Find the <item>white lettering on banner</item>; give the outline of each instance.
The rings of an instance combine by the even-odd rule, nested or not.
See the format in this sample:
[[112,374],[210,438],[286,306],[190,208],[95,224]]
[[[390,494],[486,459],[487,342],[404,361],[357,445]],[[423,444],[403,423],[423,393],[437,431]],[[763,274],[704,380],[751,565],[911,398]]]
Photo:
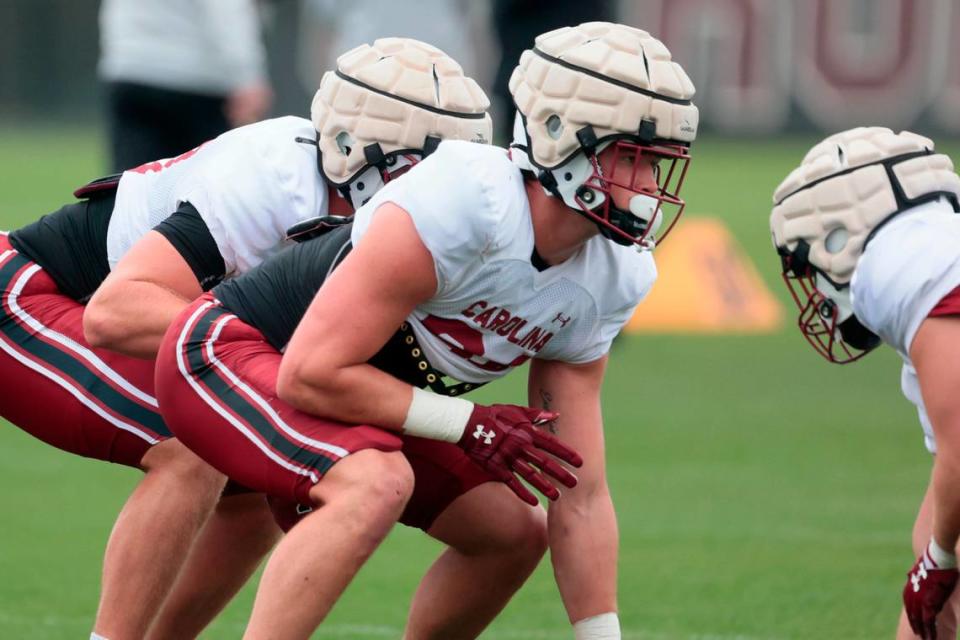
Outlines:
[[956,37],[960,30],[960,7],[950,0],[938,0],[935,7],[934,27],[935,33],[931,39],[937,44],[930,64],[934,66],[932,77],[937,78],[943,77],[943,86],[934,104],[933,113],[936,122],[946,130],[960,133],[960,37]]
[[772,131],[780,128],[786,123],[790,102],[790,66],[793,62],[790,49],[790,0],[642,0],[630,5],[634,13],[626,18],[628,24],[642,25],[667,44],[674,58],[681,63],[697,87],[696,102],[703,115],[712,125],[726,130]]
[[899,128],[911,125],[933,98],[928,66],[933,48],[929,35],[933,28],[932,0],[873,0],[867,3],[833,2],[826,0],[813,0],[797,4],[798,58],[795,98],[807,116],[823,129],[832,130],[868,123],[880,123]]
[[706,124],[724,131],[761,133],[782,129],[796,115],[828,132],[866,123],[904,128],[932,120],[947,131],[960,132],[960,37],[960,4],[951,0],[691,0],[636,0],[622,4],[624,22],[643,26],[663,40],[697,86],[696,101]]

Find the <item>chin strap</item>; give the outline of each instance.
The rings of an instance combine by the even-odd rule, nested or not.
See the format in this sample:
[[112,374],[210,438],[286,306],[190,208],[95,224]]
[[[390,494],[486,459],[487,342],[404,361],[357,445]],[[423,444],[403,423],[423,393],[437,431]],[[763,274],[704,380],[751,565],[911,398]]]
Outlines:
[[837,325],[844,343],[856,349],[863,351],[871,351],[881,344],[881,338],[867,328],[853,315]]
[[[355,211],[362,206],[389,181],[391,171],[395,171],[402,166],[410,164],[401,158],[403,152],[393,152],[389,155],[385,153],[379,143],[370,143],[363,150],[366,168],[347,183],[336,188],[342,197],[353,205]],[[423,159],[434,153],[442,141],[438,136],[426,135],[421,149],[408,151],[408,153],[418,155]],[[322,173],[322,162],[318,148],[318,166]]]
[[353,179],[350,183],[336,188],[343,198],[353,205],[354,210],[358,209],[362,206],[380,189],[384,186],[383,174],[379,168],[375,166],[370,166]]
[[[555,170],[538,170],[537,175],[538,181],[547,193],[564,202],[567,207],[576,213],[585,217],[596,225],[602,236],[620,245],[627,246],[634,245],[633,241],[615,232],[607,226],[586,214],[577,198],[586,205],[592,213],[603,207],[605,200],[604,195],[586,186],[582,185],[574,191],[565,193],[560,189],[556,174],[561,174],[561,179],[580,173],[576,165],[582,163],[592,170],[592,154],[588,157],[584,151],[584,155],[574,159],[563,168]],[[645,224],[630,212],[620,208],[611,202],[608,209],[608,222],[634,237],[644,232]]]
[[[612,202],[608,210],[608,218],[609,222],[621,230],[633,237],[641,236],[646,231],[646,224],[628,212],[615,206]],[[616,233],[607,226],[594,221],[604,237],[622,246],[630,246],[635,244],[634,241]],[[652,249],[652,240],[646,242],[650,243]]]
[[[563,201],[566,206],[595,223],[602,236],[620,245],[630,246],[636,243],[631,239],[644,234],[658,208],[656,202],[651,209],[648,203],[638,201],[646,196],[638,195],[631,199],[631,207],[643,208],[645,204],[649,212],[634,211],[617,207],[612,200],[607,208],[607,222],[632,237],[626,238],[585,213],[583,205],[591,212],[596,214],[604,205],[607,195],[585,184],[594,171],[603,179],[603,174],[596,157],[610,142],[600,143],[592,126],[586,125],[576,132],[579,148],[575,156],[562,166],[552,169],[536,169],[536,177],[546,193]],[[655,133],[655,123],[644,120],[639,129],[640,141],[649,144]],[[643,248],[652,250],[655,239],[651,238],[643,242]],[[529,149],[515,143],[514,147],[528,155]],[[659,225],[659,215],[652,222],[655,228]]]

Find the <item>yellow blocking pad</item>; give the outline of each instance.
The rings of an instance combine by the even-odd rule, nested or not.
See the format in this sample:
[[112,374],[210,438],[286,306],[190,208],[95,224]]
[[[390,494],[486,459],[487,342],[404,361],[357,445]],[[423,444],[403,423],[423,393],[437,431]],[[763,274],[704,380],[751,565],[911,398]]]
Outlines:
[[777,331],[782,324],[783,310],[763,281],[753,265],[732,234],[720,220],[713,218],[685,218],[671,233],[664,245],[654,250],[659,276],[651,292],[624,329],[627,333],[767,333]]

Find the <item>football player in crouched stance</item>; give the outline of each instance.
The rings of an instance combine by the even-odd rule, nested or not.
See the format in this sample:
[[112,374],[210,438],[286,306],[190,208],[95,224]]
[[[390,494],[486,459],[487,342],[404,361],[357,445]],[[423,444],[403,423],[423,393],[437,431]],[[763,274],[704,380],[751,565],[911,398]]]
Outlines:
[[[661,43],[644,31],[610,23],[591,23],[543,34],[523,56],[509,83],[518,108],[515,146],[510,150],[451,140],[378,193],[337,229],[329,219],[299,230],[304,241],[198,299],[174,321],[158,356],[158,398],[164,418],[185,444],[232,479],[273,496],[288,531],[264,572],[246,637],[309,637],[362,563],[399,517],[449,545],[419,586],[408,621],[406,638],[475,638],[529,575],[549,542],[557,581],[578,640],[619,639],[616,590],[617,524],[605,477],[600,392],[610,344],[656,279],[651,249],[684,207],[679,194],[697,124],[692,84]],[[529,405],[478,405],[455,396],[504,375],[530,359]],[[521,477],[552,500],[547,523]],[[579,484],[560,461],[581,468]]]
[[800,308],[799,327],[813,347],[833,363],[853,362],[884,342],[894,348],[903,360],[901,379],[903,393],[918,409],[927,447],[934,456],[931,479],[914,527],[913,544],[917,561],[909,572],[903,592],[904,607],[898,638],[956,638],[958,613],[956,548],[960,531],[960,404],[956,391],[960,384],[960,198],[960,181],[948,156],[936,153],[932,140],[907,132],[897,134],[885,128],[859,128],[833,135],[814,147],[775,191],[771,222],[772,237],[783,264],[783,276]]
[[[154,396],[154,356],[167,325],[180,309],[223,278],[244,272],[287,244],[287,227],[326,212],[349,213],[387,180],[435,144],[433,122],[389,107],[417,100],[452,113],[439,133],[459,139],[490,135],[486,97],[453,60],[429,45],[406,39],[387,39],[350,51],[327,78],[314,102],[313,119],[285,117],[241,127],[176,158],[152,162],[82,188],[80,201],[0,239],[0,380],[0,415],[44,441],[72,453],[142,468],[146,473],[117,520],[105,553],[101,598],[93,635],[114,640],[195,637],[240,587],[281,534],[262,494],[238,492],[219,500],[226,479],[176,440],[162,420]],[[386,109],[395,117],[359,131],[351,121],[335,131],[320,124],[330,111],[354,113],[360,106],[374,113]],[[345,180],[329,181],[318,168],[318,154]],[[152,257],[142,271],[121,259],[128,253]],[[386,162],[383,151],[406,151]]]

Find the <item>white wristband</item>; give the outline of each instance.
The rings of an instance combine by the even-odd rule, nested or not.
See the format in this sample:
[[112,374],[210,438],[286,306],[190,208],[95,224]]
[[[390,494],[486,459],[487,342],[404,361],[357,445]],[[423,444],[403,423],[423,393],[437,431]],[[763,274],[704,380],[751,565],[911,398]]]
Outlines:
[[590,617],[576,622],[573,626],[575,634],[575,640],[621,640],[621,634],[619,621],[617,613],[610,612]]
[[412,401],[403,425],[404,432],[409,435],[455,443],[461,439],[474,407],[473,403],[464,399],[443,396],[414,387]]
[[957,558],[956,554],[941,548],[934,538],[931,537],[926,553],[933,562],[936,568],[943,569],[951,569],[957,567]]

